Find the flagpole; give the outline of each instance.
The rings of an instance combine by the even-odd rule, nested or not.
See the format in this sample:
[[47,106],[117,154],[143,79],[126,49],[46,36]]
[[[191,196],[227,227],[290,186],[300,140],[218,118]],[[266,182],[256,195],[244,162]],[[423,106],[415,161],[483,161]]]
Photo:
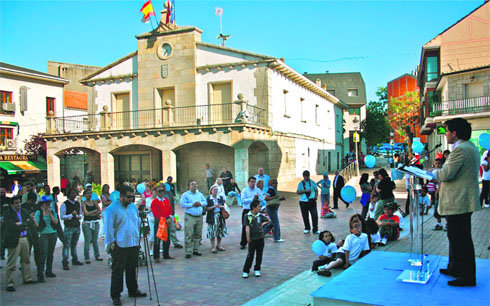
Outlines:
[[220,13],[220,34],[222,34],[223,33],[222,28],[222,13]]

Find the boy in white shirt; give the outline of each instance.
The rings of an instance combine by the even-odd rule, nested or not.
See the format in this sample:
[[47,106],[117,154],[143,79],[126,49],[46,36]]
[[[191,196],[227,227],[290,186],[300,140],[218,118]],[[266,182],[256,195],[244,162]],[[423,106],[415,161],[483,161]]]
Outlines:
[[337,252],[335,255],[335,261],[330,262],[324,271],[319,271],[317,275],[324,276],[331,276],[330,269],[342,267],[347,268],[356,261],[360,258],[366,255],[370,250],[367,234],[361,232],[361,225],[359,222],[355,221],[350,224],[350,231],[352,233],[348,235],[343,245]]
[[421,195],[420,193],[419,199],[420,215],[427,215],[429,210],[431,206],[431,202],[429,196],[427,195],[428,191],[428,189],[425,185],[421,190]]

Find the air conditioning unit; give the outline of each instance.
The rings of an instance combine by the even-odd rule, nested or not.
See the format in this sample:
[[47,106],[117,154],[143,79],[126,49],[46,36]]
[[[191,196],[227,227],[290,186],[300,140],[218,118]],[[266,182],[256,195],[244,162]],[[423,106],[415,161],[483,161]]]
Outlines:
[[16,140],[14,139],[7,139],[5,143],[6,143],[7,150],[8,149],[15,149],[15,150],[17,149],[16,144]]
[[15,112],[15,103],[2,103],[2,110],[5,111],[11,112]]

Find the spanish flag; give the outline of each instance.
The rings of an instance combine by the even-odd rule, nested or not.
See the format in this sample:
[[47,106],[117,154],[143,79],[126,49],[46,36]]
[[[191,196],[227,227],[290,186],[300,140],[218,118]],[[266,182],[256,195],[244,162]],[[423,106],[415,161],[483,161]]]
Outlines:
[[151,0],[146,1],[140,10],[144,15],[142,21],[142,22],[147,23],[150,21],[150,16],[155,16],[155,13],[152,5]]

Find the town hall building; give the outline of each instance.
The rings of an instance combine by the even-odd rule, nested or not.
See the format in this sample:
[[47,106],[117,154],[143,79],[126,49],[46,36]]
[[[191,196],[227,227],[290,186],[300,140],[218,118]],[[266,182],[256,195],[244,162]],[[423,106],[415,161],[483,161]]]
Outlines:
[[88,87],[88,109],[93,111],[81,116],[60,117],[48,114],[47,122],[48,178],[50,186],[60,185],[60,155],[74,148],[88,155],[88,167],[95,181],[113,187],[116,180],[120,181],[161,179],[171,175],[176,179],[178,192],[185,191],[189,179],[195,179],[205,193],[204,165],[208,164],[219,174],[224,167],[231,171],[240,187],[245,187],[248,176],[256,174],[259,167],[264,168],[266,173],[284,183],[299,177],[306,168],[315,174],[338,169],[341,165],[343,140],[342,114],[347,105],[321,87],[290,67],[281,59],[201,42],[202,31],[195,27],[182,27],[171,25],[137,36],[137,50],[83,78],[80,82]]

